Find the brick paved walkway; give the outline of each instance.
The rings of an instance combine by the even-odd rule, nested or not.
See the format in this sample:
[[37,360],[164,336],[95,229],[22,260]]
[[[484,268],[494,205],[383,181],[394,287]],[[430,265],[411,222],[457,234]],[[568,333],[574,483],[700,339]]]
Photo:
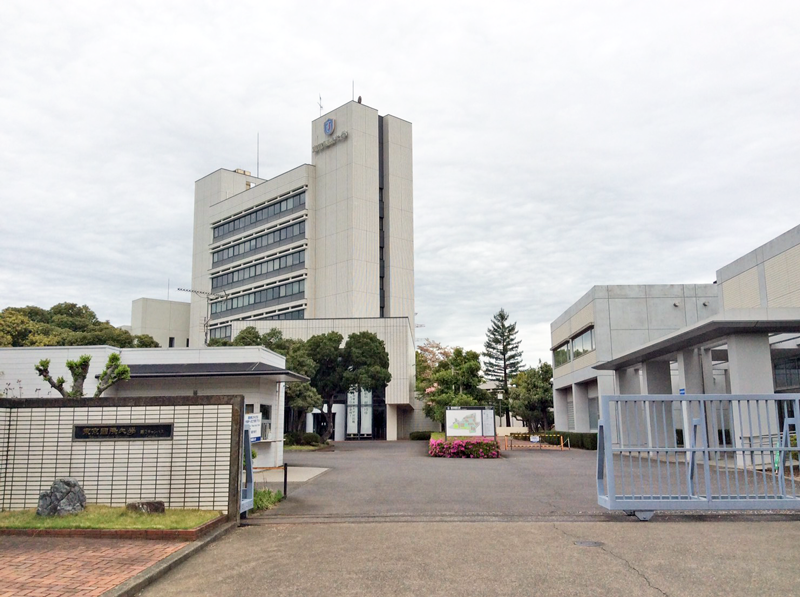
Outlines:
[[2,536],[0,540],[0,597],[34,596],[41,597],[58,597],[71,595],[98,596],[121,583],[179,549],[186,546],[185,542],[141,540]]

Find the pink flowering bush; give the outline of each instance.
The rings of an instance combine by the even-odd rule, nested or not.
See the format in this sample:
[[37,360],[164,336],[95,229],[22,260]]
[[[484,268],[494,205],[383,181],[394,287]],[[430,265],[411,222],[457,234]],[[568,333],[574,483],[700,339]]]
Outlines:
[[475,437],[477,438],[457,439],[452,439],[448,440],[440,439],[431,439],[429,446],[429,455],[434,457],[455,458],[498,458],[500,455],[499,445],[495,439],[491,437]]

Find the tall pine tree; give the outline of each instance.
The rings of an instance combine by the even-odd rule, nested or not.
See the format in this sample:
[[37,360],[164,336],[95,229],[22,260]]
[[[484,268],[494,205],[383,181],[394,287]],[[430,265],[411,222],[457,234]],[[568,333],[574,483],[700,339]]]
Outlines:
[[503,393],[506,422],[506,426],[511,426],[508,404],[510,395],[509,390],[509,380],[519,373],[522,365],[522,353],[519,349],[520,342],[516,338],[517,334],[516,323],[508,324],[509,314],[502,309],[493,316],[491,324],[487,331],[487,337],[484,347],[484,371],[487,378],[500,384]]

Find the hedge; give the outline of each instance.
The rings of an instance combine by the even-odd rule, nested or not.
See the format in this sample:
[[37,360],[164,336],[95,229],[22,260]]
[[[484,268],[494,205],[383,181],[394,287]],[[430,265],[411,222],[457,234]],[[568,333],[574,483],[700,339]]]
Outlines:
[[427,441],[431,439],[431,431],[415,431],[410,433],[409,439],[412,440]]
[[563,436],[565,445],[569,444],[570,448],[576,448],[590,450],[597,450],[598,436],[597,432],[571,432],[555,431],[540,435],[541,441],[553,445],[560,445],[560,440],[559,436]]

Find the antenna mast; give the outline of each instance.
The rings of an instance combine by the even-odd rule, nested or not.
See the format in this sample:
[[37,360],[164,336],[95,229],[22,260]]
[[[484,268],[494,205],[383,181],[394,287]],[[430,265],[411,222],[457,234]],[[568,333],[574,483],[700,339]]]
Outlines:
[[227,298],[227,293],[223,290],[221,294],[193,289],[178,288],[177,291],[188,292],[202,298],[206,298],[207,302],[207,315],[204,319],[203,323],[204,333],[204,345],[208,345],[209,337],[210,309],[212,301]]
[[323,108],[321,94],[319,96],[319,100],[318,104],[320,109],[320,117],[322,114],[322,110]]
[[260,178],[259,174],[260,158],[260,133],[257,132],[257,178]]

